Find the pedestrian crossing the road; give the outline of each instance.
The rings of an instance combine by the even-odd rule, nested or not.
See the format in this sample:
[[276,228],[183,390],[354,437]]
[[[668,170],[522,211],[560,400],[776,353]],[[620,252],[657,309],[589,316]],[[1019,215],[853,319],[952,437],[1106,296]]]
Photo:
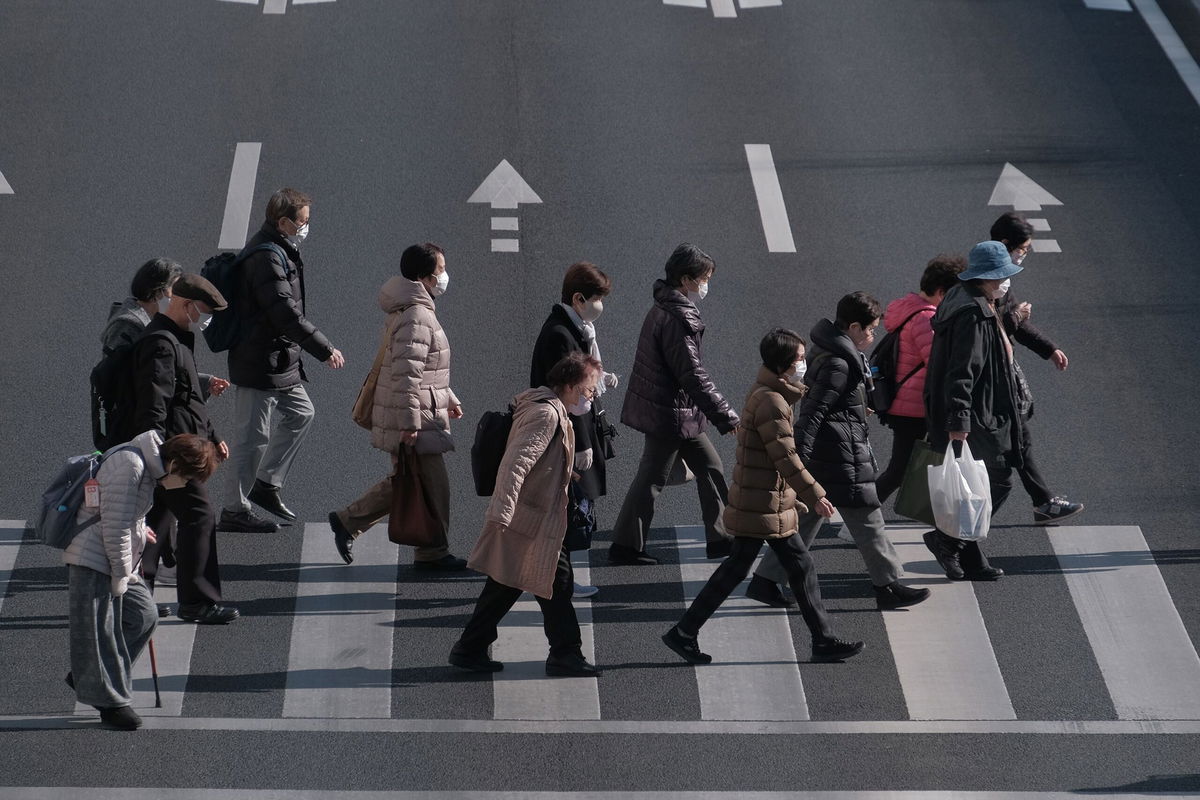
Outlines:
[[[933,588],[931,599],[915,607],[881,614],[885,637],[868,642],[869,650],[886,649],[890,658],[870,662],[872,670],[890,670],[906,712],[902,720],[833,719],[814,713],[831,667],[807,663],[808,634],[796,630],[788,611],[766,607],[744,598],[744,584],[701,631],[702,646],[715,657],[713,665],[685,666],[656,641],[645,643],[647,680],[655,680],[654,660],[690,676],[700,712],[692,719],[654,720],[606,711],[605,679],[547,679],[543,668],[546,652],[540,609],[526,594],[505,620],[492,653],[506,668],[491,676],[491,717],[405,720],[403,690],[394,679],[398,619],[405,613],[397,602],[400,552],[378,529],[359,538],[352,566],[337,561],[328,524],[303,524],[283,700],[279,718],[227,720],[187,716],[185,707],[197,628],[173,617],[163,620],[155,636],[161,705],[155,708],[148,656],[137,662],[134,705],[150,727],[207,728],[318,729],[336,719],[341,729],[382,730],[644,731],[729,730],[743,732],[814,730],[837,732],[941,731],[1118,732],[1200,732],[1200,660],[1140,529],[1134,526],[1072,526],[1046,530],[1075,618],[1068,623],[1081,627],[1109,697],[1098,699],[1093,719],[1054,721],[1018,713],[1011,690],[1014,674],[1005,675],[989,623],[1003,622],[980,601],[990,586],[947,582],[921,541],[921,528],[902,524],[888,527],[911,584]],[[577,581],[601,586],[596,600],[576,598],[586,657],[604,668],[606,647],[627,634],[621,613],[594,619],[593,607],[605,604],[605,567],[589,569],[586,554],[576,554]],[[674,528],[679,564],[679,615],[718,564],[704,557],[704,531],[699,525]],[[20,548],[39,547],[17,520],[0,522],[0,603],[8,592]],[[90,708],[77,706],[60,716],[11,714],[0,722],[73,725],[95,716]],[[430,675],[453,672],[444,659],[459,630],[446,627],[444,650],[416,654]],[[174,603],[174,588],[158,586],[156,601]],[[1040,681],[1072,681],[1072,675],[1047,672]],[[1005,581],[1043,580],[1035,573],[1010,575]],[[453,705],[454,680],[439,684]],[[254,626],[252,613],[235,624]],[[1040,625],[1069,624],[1046,617]]]

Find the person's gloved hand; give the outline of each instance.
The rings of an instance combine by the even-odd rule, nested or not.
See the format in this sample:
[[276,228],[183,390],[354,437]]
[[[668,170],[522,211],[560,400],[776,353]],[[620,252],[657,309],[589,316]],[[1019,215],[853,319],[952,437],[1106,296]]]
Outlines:
[[576,452],[574,460],[574,470],[581,473],[591,468],[593,464],[593,450],[589,448],[585,450]]
[[619,382],[619,377],[613,373],[605,372],[603,375],[603,382],[606,389],[615,389]]
[[113,597],[118,598],[122,596],[126,591],[130,582],[130,578],[128,576],[124,577],[112,577],[111,582],[111,592]]

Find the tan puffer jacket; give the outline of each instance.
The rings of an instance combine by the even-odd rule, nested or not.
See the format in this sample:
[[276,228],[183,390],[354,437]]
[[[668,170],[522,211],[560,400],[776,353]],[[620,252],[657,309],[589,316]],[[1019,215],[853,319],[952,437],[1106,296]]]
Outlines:
[[790,384],[765,367],[760,367],[756,383],[747,398],[737,435],[736,464],[723,520],[729,534],[736,536],[771,538],[784,538],[796,532],[800,515],[826,494],[805,467],[797,454],[792,425],[793,415],[792,406],[804,395],[804,389]]
[[387,315],[385,329],[391,331],[389,347],[381,366],[374,398],[372,421],[372,446],[390,453],[398,453],[401,445],[400,436],[401,431],[424,430],[449,431],[448,406],[460,403],[450,387],[450,346],[435,313],[433,300],[423,284],[396,275],[381,287],[378,300],[380,307]]

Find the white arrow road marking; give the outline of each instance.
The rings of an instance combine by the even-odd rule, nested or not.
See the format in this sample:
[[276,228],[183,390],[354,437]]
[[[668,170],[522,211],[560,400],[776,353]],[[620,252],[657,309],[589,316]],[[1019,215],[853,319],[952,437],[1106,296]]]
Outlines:
[[1155,0],[1132,0],[1195,100],[1200,105],[1200,67],[1194,59],[1168,19]]
[[519,252],[519,240],[515,239],[491,239],[491,252]]
[[1062,202],[1010,163],[1006,163],[994,188],[988,206],[1012,206],[1015,211],[1040,211],[1043,206],[1062,206]]
[[714,18],[735,18],[737,15],[733,0],[712,0],[712,9]]
[[1051,230],[1048,220],[1041,218],[1027,218],[1027,222],[1031,225],[1034,231],[1039,232],[1047,232]]
[[745,149],[762,221],[769,252],[795,253],[796,249],[783,197],[770,146],[766,144],[746,144]]
[[542,203],[541,199],[505,158],[501,161],[468,199],[468,203],[489,203],[493,209],[516,209],[520,203]]
[[491,217],[491,228],[495,231],[519,231],[519,221],[517,217]]
[[2,173],[0,173],[0,194],[14,194],[12,187],[4,177]]
[[[712,0],[711,6],[714,18],[737,18],[737,11],[733,0]],[[737,5],[743,10],[778,6],[782,6],[782,0],[738,0]],[[664,5],[671,5],[695,8],[705,8],[709,6],[707,0],[663,0]]]
[[283,14],[286,12],[287,0],[265,0],[264,3],[263,14]]
[[779,6],[782,6],[782,0],[739,0],[739,5],[742,10]]
[[223,249],[242,249],[247,239],[253,196],[261,150],[261,142],[243,142],[237,144],[235,152],[222,227],[218,248]]
[[1090,9],[1099,10],[1127,11],[1132,12],[1132,8],[1127,0],[1084,0],[1085,6]]

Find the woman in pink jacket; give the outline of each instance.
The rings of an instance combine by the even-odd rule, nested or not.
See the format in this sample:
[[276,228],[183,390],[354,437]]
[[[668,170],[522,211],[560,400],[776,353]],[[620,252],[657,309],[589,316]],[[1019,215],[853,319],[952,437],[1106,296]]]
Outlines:
[[550,652],[544,669],[549,676],[597,676],[600,671],[583,657],[581,634],[572,602],[574,579],[568,553],[563,548],[567,519],[567,486],[575,475],[572,468],[575,454],[574,433],[568,414],[580,416],[588,412],[602,368],[598,360],[579,351],[565,355],[546,375],[546,386],[529,389],[515,397],[512,427],[480,537],[469,558],[468,566],[488,576],[470,621],[449,655],[449,664],[468,671],[491,672],[503,670],[503,664],[490,658],[487,650],[497,637],[497,626],[525,590],[534,595],[542,610]]
[[877,477],[876,488],[881,504],[900,486],[915,443],[926,435],[925,407],[923,398],[927,364],[933,340],[933,332],[930,321],[946,292],[958,283],[958,274],[967,266],[964,257],[942,254],[929,261],[922,275],[919,292],[911,293],[890,303],[885,312],[883,323],[887,331],[892,332],[900,328],[896,375],[898,380],[908,377],[900,383],[891,406],[886,415],[886,424],[893,429],[894,436],[891,457],[886,469]]

